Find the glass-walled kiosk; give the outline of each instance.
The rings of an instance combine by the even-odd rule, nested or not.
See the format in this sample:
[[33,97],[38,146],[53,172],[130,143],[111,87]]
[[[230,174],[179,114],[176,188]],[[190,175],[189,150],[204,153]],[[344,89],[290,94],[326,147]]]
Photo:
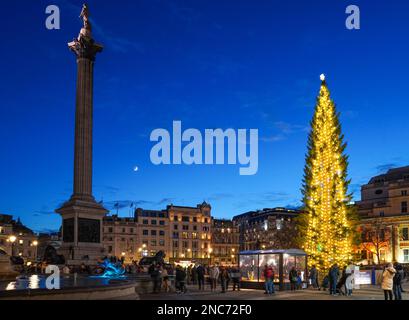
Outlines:
[[248,251],[244,251],[239,254],[240,265],[240,269],[242,276],[242,282],[244,287],[256,288],[260,287],[261,288],[264,282],[264,267],[267,265],[272,267],[274,271],[275,277],[274,283],[279,286],[280,290],[284,290],[288,287],[290,282],[289,277],[290,270],[294,267],[300,273],[301,279],[304,283],[307,281],[307,255],[304,251],[296,249],[290,249],[288,250],[268,250]]

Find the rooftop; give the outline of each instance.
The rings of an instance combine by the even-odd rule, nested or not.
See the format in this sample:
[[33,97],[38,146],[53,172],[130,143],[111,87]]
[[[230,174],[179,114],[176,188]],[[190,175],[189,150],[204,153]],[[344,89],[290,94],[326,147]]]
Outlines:
[[374,177],[370,179],[369,184],[381,183],[385,182],[389,182],[401,180],[409,180],[409,166],[405,166],[405,167],[396,168],[388,170],[386,174],[382,174]]
[[301,211],[300,210],[283,208],[282,207],[279,207],[275,208],[265,208],[261,210],[247,212],[233,217],[233,220],[256,218],[264,216],[275,215],[281,215],[294,216],[298,215]]

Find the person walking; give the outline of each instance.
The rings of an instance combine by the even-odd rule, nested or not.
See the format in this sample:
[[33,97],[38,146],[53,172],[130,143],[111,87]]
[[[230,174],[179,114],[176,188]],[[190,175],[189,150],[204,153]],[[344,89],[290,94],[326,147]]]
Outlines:
[[228,276],[226,282],[226,291],[228,291],[229,286],[231,279],[231,268],[229,267],[227,268],[226,268]]
[[187,274],[184,268],[180,266],[178,266],[176,270],[176,283],[177,293],[186,293],[187,291],[187,289],[185,283]]
[[192,284],[195,285],[197,284],[197,271],[195,266],[193,266],[191,270]]
[[395,262],[394,266],[396,273],[394,277],[393,278],[393,289],[394,299],[397,300],[402,300],[402,294],[401,287],[402,277],[400,272],[399,271],[399,264]]
[[196,272],[199,290],[205,290],[205,269],[202,265],[198,265],[195,269]]
[[294,267],[293,266],[289,274],[290,285],[291,291],[295,291],[297,287],[298,278],[298,274],[296,268]]
[[236,291],[236,287],[239,292],[240,290],[240,282],[241,276],[240,271],[236,268],[232,268],[231,273],[231,278],[233,282],[233,291]]
[[161,271],[162,280],[164,292],[166,293],[170,291],[169,281],[169,277],[168,270],[166,268],[162,268]]
[[351,296],[353,291],[353,285],[354,275],[353,275],[351,267],[349,265],[346,270],[346,277],[345,284],[346,294],[347,296]]
[[215,265],[211,268],[210,269],[209,274],[211,285],[211,291],[212,291],[216,290],[217,286],[217,281],[220,275],[220,271],[217,265]]
[[309,276],[310,284],[314,289],[320,289],[319,283],[318,280],[318,271],[315,265],[313,265],[309,272]]
[[167,269],[168,277],[168,284],[169,292],[172,292],[174,290],[175,286],[175,271],[174,269],[170,264]]
[[404,280],[405,276],[405,272],[403,267],[400,263],[396,263],[396,267],[395,268],[397,272],[398,274],[399,272],[400,278],[400,291],[401,293],[405,292],[405,291],[402,286],[402,284]]
[[337,287],[339,275],[339,269],[337,264],[335,264],[330,268],[329,273],[329,277],[330,291],[330,295],[331,295],[335,296],[337,293]]
[[322,291],[326,291],[329,287],[329,275],[326,275],[323,279],[321,286],[321,288],[324,290]]
[[384,294],[385,300],[393,300],[393,279],[396,273],[396,271],[393,267],[392,263],[389,263],[386,267],[383,273],[382,278],[382,282],[381,286],[384,291]]
[[189,285],[191,284],[192,276],[192,265],[189,265],[185,270],[187,275],[186,280],[186,284]]
[[268,271],[268,267],[267,263],[264,267],[263,272],[264,282],[264,286],[265,290],[264,294],[268,294],[268,277],[267,273]]
[[226,269],[225,267],[221,269],[220,274],[220,279],[222,291],[222,293],[226,293],[227,289],[228,289],[227,285],[228,285],[229,276],[227,268]]
[[151,277],[153,284],[153,293],[155,294],[160,292],[160,273],[159,266],[154,264],[153,264],[150,266],[148,271]]
[[265,294],[269,294],[270,295],[274,293],[274,272],[271,266],[265,265],[264,272],[263,272],[265,283]]
[[346,283],[347,276],[346,271],[346,267],[344,267],[342,273],[341,277],[337,285],[337,293],[340,295],[346,295],[346,290],[345,291],[342,289],[346,289]]

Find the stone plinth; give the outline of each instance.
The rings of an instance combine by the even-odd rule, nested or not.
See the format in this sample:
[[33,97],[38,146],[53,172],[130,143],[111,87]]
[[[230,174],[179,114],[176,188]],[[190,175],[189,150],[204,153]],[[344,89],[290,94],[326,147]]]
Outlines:
[[61,214],[63,221],[63,229],[62,233],[63,241],[59,253],[63,255],[69,265],[79,265],[83,263],[90,265],[96,265],[98,260],[104,256],[102,240],[102,221],[107,212],[101,205],[95,202],[90,202],[78,200],[72,200],[56,211]]

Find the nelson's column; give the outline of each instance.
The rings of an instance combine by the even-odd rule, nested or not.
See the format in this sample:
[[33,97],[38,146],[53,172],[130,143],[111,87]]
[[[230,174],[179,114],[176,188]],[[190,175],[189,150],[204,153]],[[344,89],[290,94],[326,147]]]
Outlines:
[[103,47],[95,42],[92,37],[92,29],[90,24],[88,7],[84,5],[80,16],[84,23],[78,38],[68,44],[70,50],[76,55],[77,63],[77,79],[75,131],[74,172],[73,194],[68,202],[55,211],[62,216],[62,245],[59,251],[65,258],[67,264],[76,265],[83,263],[90,265],[95,265],[98,259],[103,256],[102,233],[102,220],[108,211],[102,205],[96,202],[92,194],[92,172],[93,102],[93,70],[96,54],[102,51]]

